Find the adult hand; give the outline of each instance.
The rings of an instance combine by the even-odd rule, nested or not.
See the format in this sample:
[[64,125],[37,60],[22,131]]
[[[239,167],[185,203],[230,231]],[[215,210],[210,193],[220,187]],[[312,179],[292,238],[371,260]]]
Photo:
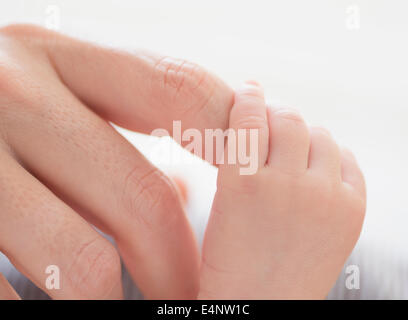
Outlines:
[[[151,164],[129,143],[110,126],[107,120],[137,132],[150,133],[153,129],[163,128],[171,132],[173,120],[181,120],[184,128],[227,128],[229,111],[233,101],[233,92],[223,82],[194,64],[184,61],[142,53],[130,54],[104,48],[67,37],[35,26],[16,25],[0,28],[0,249],[19,270],[53,298],[122,298],[122,293],[119,255],[115,248],[92,227],[90,223],[113,237],[127,267],[146,298],[194,298],[198,290],[199,257],[195,241],[177,193],[167,177]],[[45,268],[50,265],[56,265],[60,268],[61,286],[59,290],[47,289]]]

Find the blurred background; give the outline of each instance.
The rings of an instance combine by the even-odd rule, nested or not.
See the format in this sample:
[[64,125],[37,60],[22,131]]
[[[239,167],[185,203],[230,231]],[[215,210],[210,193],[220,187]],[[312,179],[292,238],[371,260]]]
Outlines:
[[[408,2],[403,0],[336,0],[214,1],[103,0],[95,1],[72,0],[68,1],[0,0],[0,25],[19,22],[34,23],[78,37],[110,46],[128,50],[142,48],[196,62],[216,74],[233,87],[248,79],[255,79],[264,84],[268,99],[299,109],[309,124],[326,126],[339,142],[354,151],[366,177],[368,196],[367,218],[360,241],[381,249],[392,247],[408,254],[408,232],[408,61]],[[118,130],[164,171],[181,177],[187,182],[189,194],[188,212],[200,238],[206,221],[215,189],[216,170],[202,161],[194,158],[170,142],[140,135],[121,129]]]

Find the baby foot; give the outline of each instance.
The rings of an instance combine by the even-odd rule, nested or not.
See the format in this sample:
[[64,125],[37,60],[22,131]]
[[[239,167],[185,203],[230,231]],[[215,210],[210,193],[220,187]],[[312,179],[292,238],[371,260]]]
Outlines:
[[[304,299],[325,298],[334,283],[359,236],[364,218],[366,198],[364,178],[352,154],[340,149],[327,131],[320,128],[308,128],[300,115],[289,109],[266,109],[262,88],[252,81],[236,93],[235,102],[230,115],[230,127],[236,132],[240,129],[258,129],[258,171],[252,175],[240,175],[241,164],[222,164],[219,168],[216,193],[204,241],[202,259],[200,299]],[[228,139],[226,150],[232,143],[239,144],[239,139]]]

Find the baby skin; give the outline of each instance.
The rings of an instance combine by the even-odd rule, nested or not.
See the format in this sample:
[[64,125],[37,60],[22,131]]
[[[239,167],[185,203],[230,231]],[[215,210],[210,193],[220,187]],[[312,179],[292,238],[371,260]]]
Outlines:
[[[285,108],[275,109],[266,106],[262,89],[256,82],[248,82],[236,92],[234,105],[230,113],[230,128],[236,131],[240,129],[258,129],[258,171],[252,175],[240,175],[241,164],[220,164],[216,192],[203,246],[199,299],[325,299],[358,239],[364,219],[366,204],[365,181],[353,155],[345,149],[340,149],[327,130],[315,127],[309,128],[297,112]],[[228,139],[226,149],[229,143],[241,143]]]

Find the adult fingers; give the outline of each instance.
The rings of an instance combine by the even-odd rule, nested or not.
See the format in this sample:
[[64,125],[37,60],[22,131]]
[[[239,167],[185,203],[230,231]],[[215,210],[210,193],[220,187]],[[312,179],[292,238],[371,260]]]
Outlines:
[[[53,298],[58,299],[122,299],[121,274],[121,269],[119,256],[115,248],[74,211],[55,196],[43,185],[16,162],[8,153],[0,152],[0,249],[16,267],[19,271],[26,275],[31,281]],[[51,285],[47,285],[48,276],[52,277]]]
[[198,288],[198,277],[199,261],[197,245],[183,208],[179,195],[173,184],[105,121],[88,109],[60,83],[41,79],[47,83],[48,92],[26,90],[24,94],[24,105],[15,106],[24,116],[12,117],[8,110],[3,113],[8,119],[6,129],[8,133],[8,142],[16,155],[27,168],[31,172],[64,200],[79,211],[86,213],[86,218],[104,231],[114,236],[126,265],[146,298],[194,298]]
[[148,133],[157,128],[163,128],[172,133],[173,120],[181,120],[183,129],[195,128],[201,131],[212,128],[220,128],[224,130],[228,127],[229,112],[233,102],[233,91],[219,79],[199,66],[184,60],[155,55],[145,52],[137,52],[132,54],[105,48],[78,40],[38,27],[27,25],[18,25],[4,28],[3,33],[25,41],[25,45],[32,45],[46,53],[62,82],[78,97],[96,112],[107,119],[132,130]]

